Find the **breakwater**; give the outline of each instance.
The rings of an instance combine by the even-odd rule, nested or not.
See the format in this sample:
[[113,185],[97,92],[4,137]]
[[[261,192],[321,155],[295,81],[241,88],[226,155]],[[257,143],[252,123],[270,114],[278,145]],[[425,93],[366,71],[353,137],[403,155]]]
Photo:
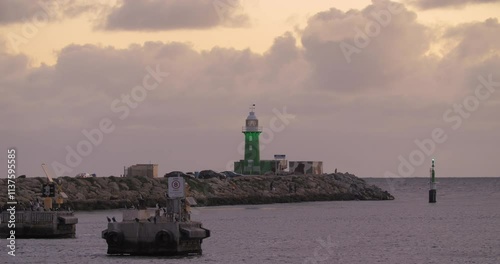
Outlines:
[[[190,190],[190,196],[194,197],[200,206],[278,203],[314,201],[353,200],[390,200],[395,199],[392,195],[376,186],[368,184],[362,179],[347,173],[333,173],[335,174],[311,175],[259,176],[247,176],[230,179],[221,179],[217,178],[203,179],[185,178]],[[148,206],[154,206],[159,202],[163,202],[168,186],[168,178],[124,177],[110,177],[77,178],[69,177],[59,177],[56,181],[62,185],[62,189],[69,197],[64,204],[75,210],[117,209],[136,205],[141,194]],[[41,186],[48,181],[43,176],[33,178],[17,178],[16,195],[19,205],[27,207],[30,201],[41,197]],[[0,204],[5,204],[7,200],[6,179],[2,179],[0,187]]]

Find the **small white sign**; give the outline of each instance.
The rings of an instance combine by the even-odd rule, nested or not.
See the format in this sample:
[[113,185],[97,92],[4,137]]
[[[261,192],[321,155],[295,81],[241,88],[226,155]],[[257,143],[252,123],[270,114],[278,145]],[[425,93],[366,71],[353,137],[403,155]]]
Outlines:
[[168,180],[168,196],[171,198],[183,197],[185,196],[184,189],[184,178],[180,177],[169,177]]

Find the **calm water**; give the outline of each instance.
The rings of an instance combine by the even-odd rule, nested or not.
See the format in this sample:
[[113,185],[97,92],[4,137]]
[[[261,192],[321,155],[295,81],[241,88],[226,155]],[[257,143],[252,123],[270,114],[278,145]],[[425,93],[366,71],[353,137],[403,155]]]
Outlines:
[[[212,236],[203,243],[204,256],[175,258],[145,257],[119,257],[106,255],[106,243],[100,236],[107,225],[106,216],[116,216],[121,219],[120,211],[78,212],[77,239],[51,240],[17,240],[16,258],[7,255],[5,245],[0,262],[6,263],[216,263],[382,263],[386,264],[415,263],[455,264],[459,263],[500,264],[500,178],[489,179],[441,179],[438,188],[438,204],[427,204],[428,179],[407,179],[396,185],[393,193],[397,199],[393,201],[357,201],[235,206],[200,208],[195,210],[193,218],[202,221],[204,226],[212,230]],[[390,188],[384,179],[367,179],[385,189]]]

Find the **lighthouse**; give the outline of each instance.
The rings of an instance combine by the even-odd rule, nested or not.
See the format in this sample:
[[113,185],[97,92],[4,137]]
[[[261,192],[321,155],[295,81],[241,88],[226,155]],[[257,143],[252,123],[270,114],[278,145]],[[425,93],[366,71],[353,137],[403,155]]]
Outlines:
[[[252,104],[244,125],[241,129],[245,139],[244,144],[244,158],[234,162],[234,172],[235,172],[245,175],[278,175],[288,169],[288,164],[290,164],[290,172],[294,173],[309,174],[322,174],[323,161],[292,161],[288,162],[285,158],[286,154],[275,154],[272,160],[261,159],[260,154],[260,145],[259,138],[263,130],[255,113],[255,104]],[[270,122],[272,126],[277,119],[277,117],[273,117]]]
[[245,139],[245,148],[243,164],[243,174],[260,174],[260,152],[259,137],[262,132],[262,127],[259,127],[259,123],[257,118],[255,114],[255,103],[250,108],[249,114],[245,121],[245,125],[242,129]]

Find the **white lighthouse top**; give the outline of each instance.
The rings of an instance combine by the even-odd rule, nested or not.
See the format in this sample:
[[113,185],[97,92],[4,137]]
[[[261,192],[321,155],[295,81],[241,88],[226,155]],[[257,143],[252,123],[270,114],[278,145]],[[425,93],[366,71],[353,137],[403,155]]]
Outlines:
[[250,107],[250,111],[249,114],[247,118],[247,120],[257,120],[257,118],[254,111],[255,111],[255,104],[254,104]]
[[255,104],[254,104],[250,107],[250,111],[248,117],[247,116],[245,127],[243,127],[243,131],[261,131],[262,129],[262,128],[258,126],[258,120],[255,114]]

